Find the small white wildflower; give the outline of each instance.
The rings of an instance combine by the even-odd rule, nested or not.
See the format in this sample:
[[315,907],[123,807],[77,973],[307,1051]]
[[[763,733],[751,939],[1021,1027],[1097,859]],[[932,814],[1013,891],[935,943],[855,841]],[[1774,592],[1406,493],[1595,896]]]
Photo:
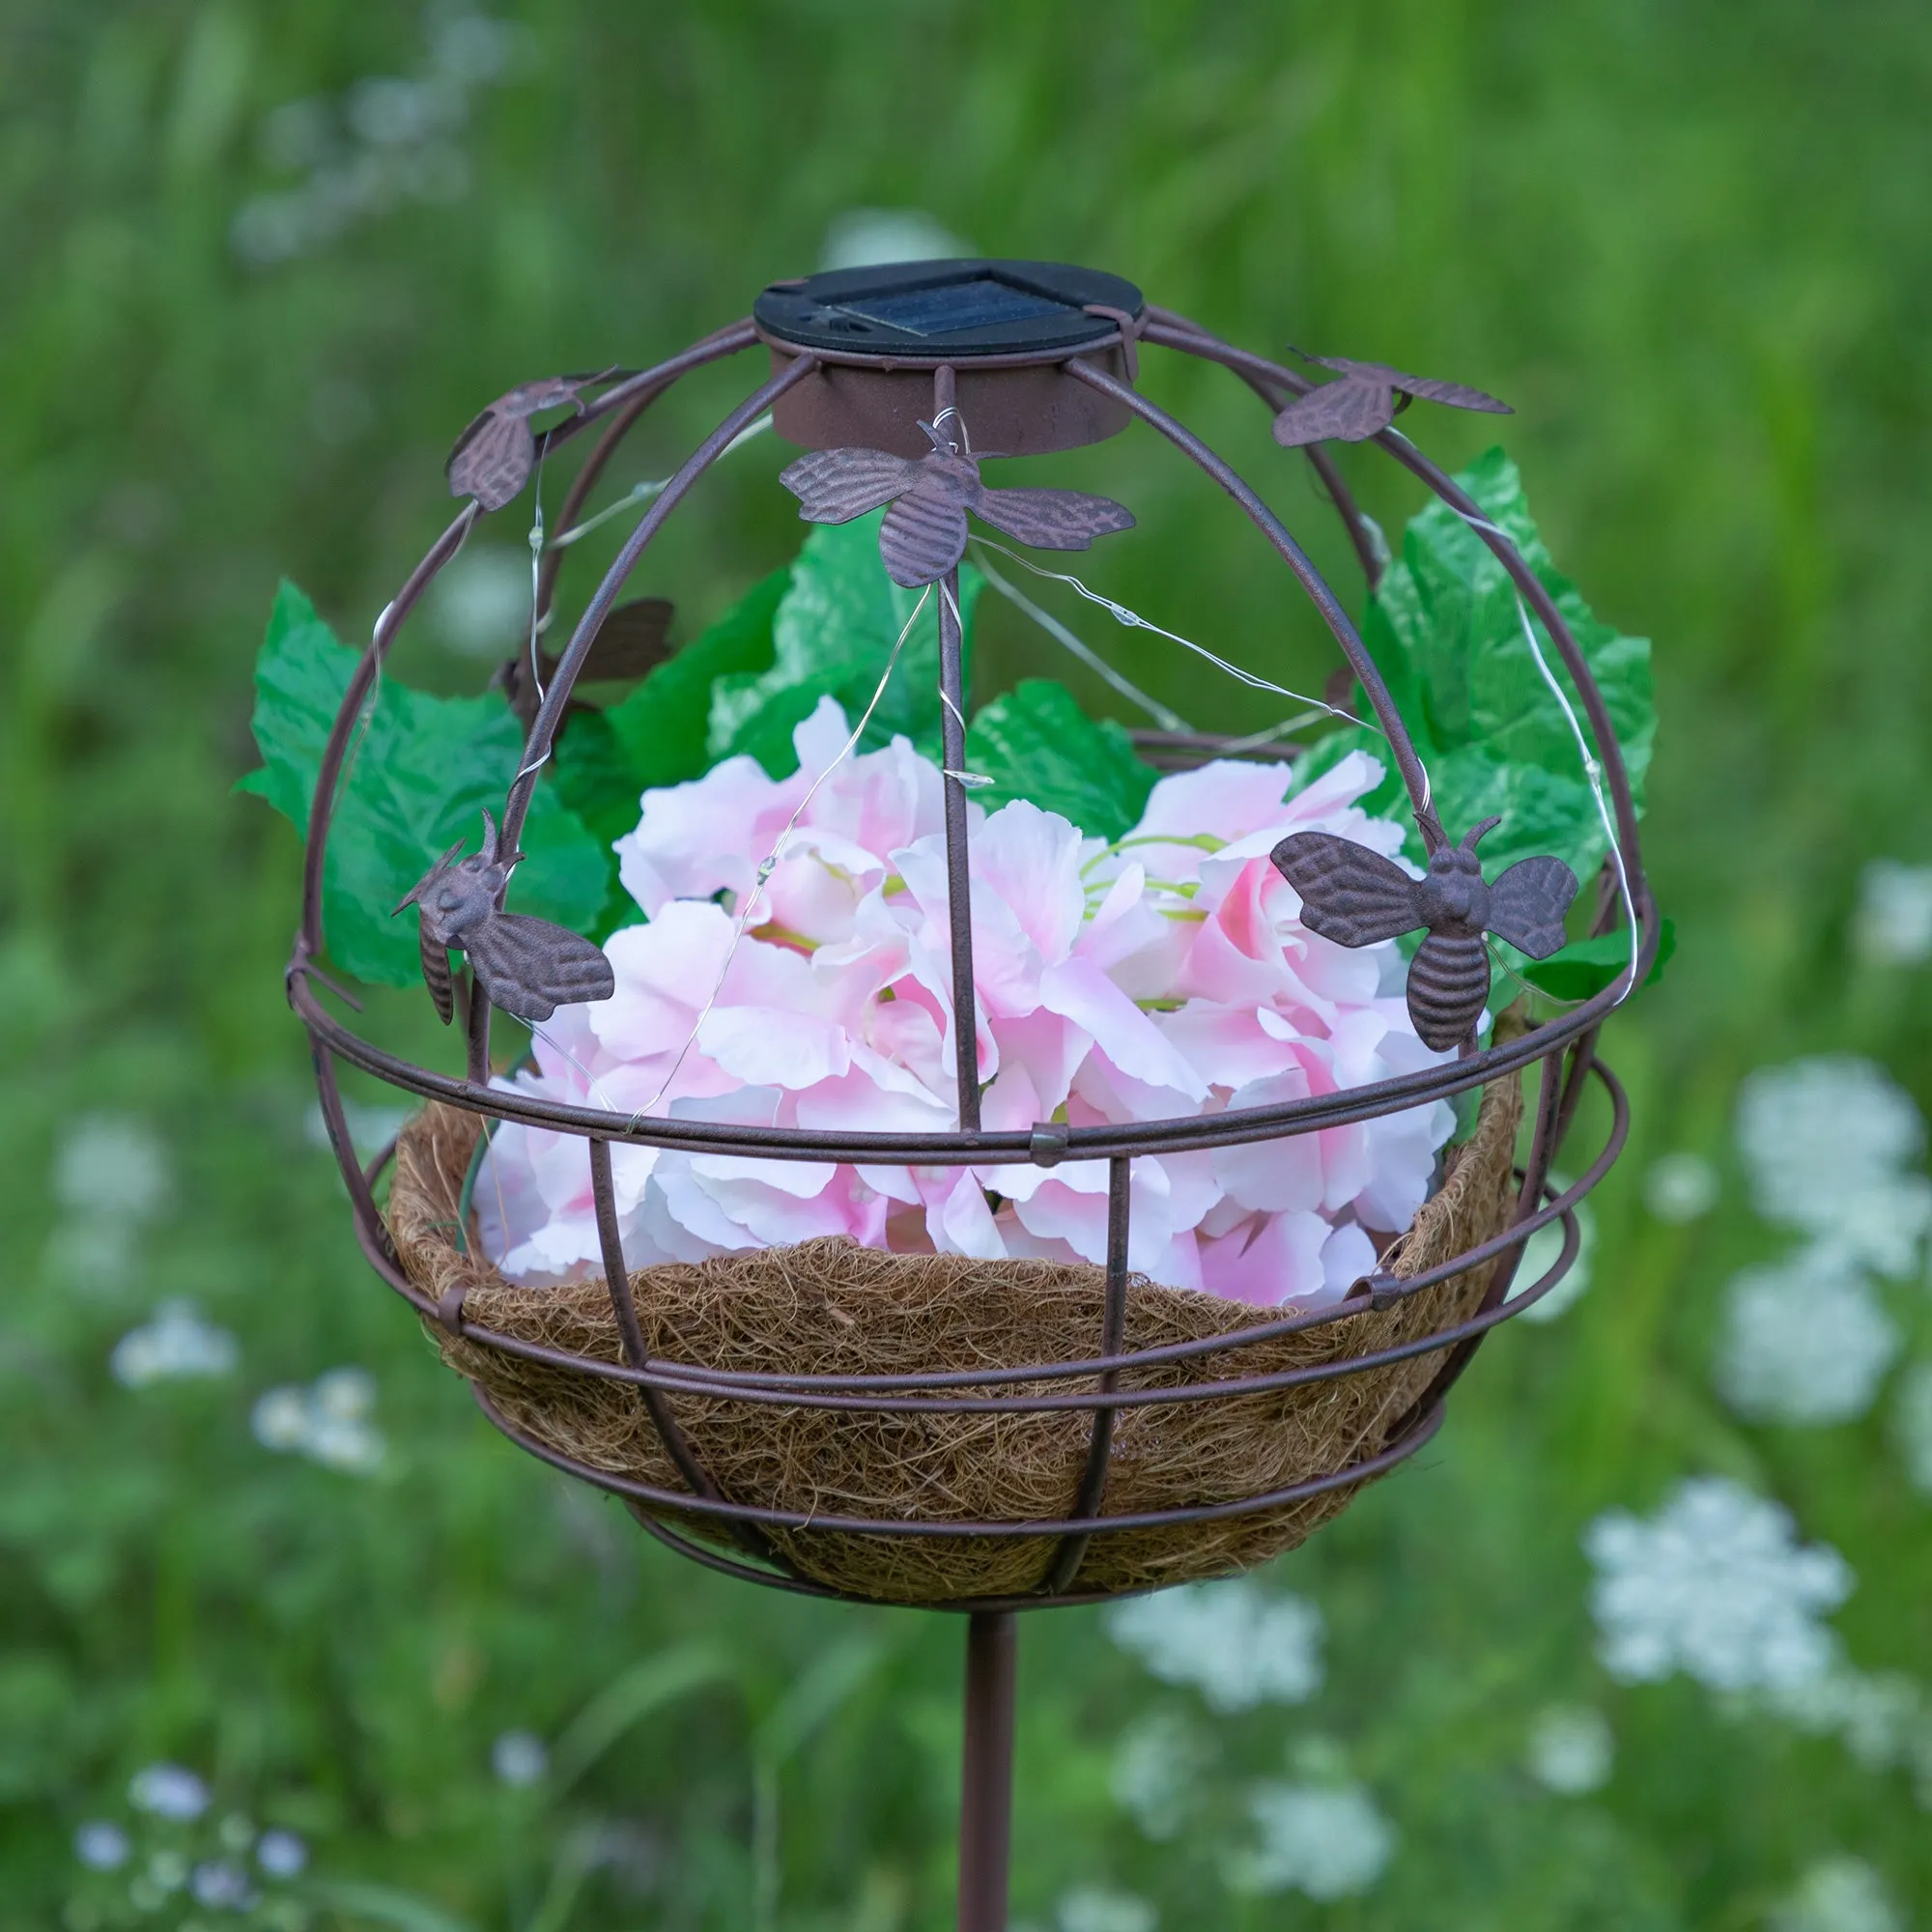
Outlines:
[[55,1161],[54,1191],[58,1203],[71,1212],[138,1224],[154,1218],[166,1206],[172,1191],[170,1164],[165,1147],[150,1127],[130,1116],[98,1114],[81,1118],[64,1137]]
[[257,1894],[245,1872],[236,1865],[225,1861],[204,1862],[195,1866],[191,1875],[189,1889],[197,1903],[206,1907],[237,1911],[246,1910],[255,1903]]
[[298,1834],[281,1828],[271,1828],[264,1833],[255,1847],[255,1858],[262,1870],[271,1878],[288,1879],[299,1875],[308,1862],[308,1847]]
[[537,1783],[546,1776],[549,1765],[548,1749],[541,1738],[526,1730],[513,1729],[498,1736],[492,1748],[492,1767],[499,1781],[513,1788],[526,1788]]
[[1812,1736],[1836,1736],[1861,1766],[1876,1772],[1909,1761],[1924,1730],[1925,1694],[1912,1679],[1896,1672],[1863,1673],[1840,1661],[1814,1680],[1766,1694],[1766,1708]]
[[365,1420],[373,1411],[377,1392],[375,1379],[367,1370],[356,1366],[344,1366],[325,1372],[312,1385],[311,1400],[318,1412],[339,1421],[352,1422]]
[[1260,1833],[1260,1845],[1232,1863],[1228,1877],[1236,1889],[1268,1892],[1294,1889],[1319,1901],[1331,1901],[1367,1890],[1380,1878],[1395,1850],[1396,1835],[1365,1788],[1355,1785],[1264,1783],[1251,1789],[1247,1808]]
[[1707,1215],[1718,1203],[1721,1185],[1716,1167],[1695,1151],[1680,1151],[1661,1156],[1646,1171],[1643,1186],[1645,1205],[1653,1217],[1672,1225],[1687,1224]]
[[1919,1491],[1932,1496],[1932,1360],[1916,1364],[1900,1382],[1893,1413],[1893,1433],[1910,1482]]
[[1269,1594],[1248,1578],[1190,1585],[1121,1603],[1108,1612],[1107,1625],[1112,1639],[1162,1681],[1196,1686],[1211,1708],[1230,1714],[1265,1703],[1298,1704],[1314,1694],[1322,1682],[1321,1612],[1313,1605],[1288,1594]]
[[1066,1892],[1058,1903],[1057,1919],[1060,1932],[1155,1932],[1159,1915],[1151,1903],[1135,1895],[1102,1888],[1083,1887]]
[[931,214],[913,209],[857,208],[835,217],[829,226],[821,251],[820,269],[830,270],[938,259],[970,257],[974,251]]
[[1530,1775],[1548,1789],[1558,1794],[1576,1796],[1597,1791],[1608,1780],[1613,1763],[1614,1740],[1608,1723],[1600,1711],[1587,1707],[1551,1706],[1541,1712],[1531,1727],[1524,1759]]
[[346,1474],[370,1475],[380,1470],[386,1457],[386,1444],[380,1433],[361,1421],[313,1412],[300,1449],[308,1458],[322,1465]]
[[233,1372],[240,1358],[239,1343],[231,1333],[206,1321],[190,1299],[175,1299],[162,1304],[153,1321],[123,1335],[110,1355],[110,1369],[116,1379],[130,1388],[142,1388],[162,1380],[217,1378]]
[[1847,1422],[1867,1412],[1902,1341],[1873,1285],[1832,1249],[1811,1246],[1776,1264],[1744,1270],[1728,1284],[1715,1373],[1718,1389],[1732,1408],[1748,1419],[1801,1425]]
[[293,1452],[301,1446],[309,1426],[309,1405],[306,1391],[298,1387],[280,1386],[266,1391],[256,1400],[251,1412],[251,1431],[264,1447],[279,1453]]
[[1904,1170],[1918,1162],[1925,1148],[1926,1125],[1915,1102],[1875,1063],[1850,1056],[1820,1056],[1755,1071],[1739,1090],[1737,1135],[1758,1210],[1767,1220],[1804,1230],[1891,1274],[1906,1271],[1932,1218],[1932,1183]]
[[430,593],[426,614],[438,638],[449,650],[472,658],[502,658],[512,654],[526,636],[530,611],[531,574],[529,554],[505,545],[469,547],[439,576]]
[[1835,1637],[1818,1619],[1846,1600],[1856,1579],[1839,1553],[1826,1546],[1798,1547],[1788,1512],[1724,1477],[1687,1478],[1656,1516],[1646,1520],[1619,1509],[1597,1518],[1584,1536],[1584,1548],[1598,1571],[1590,1605],[1600,1632],[1600,1657],[1612,1675],[1628,1682],[1660,1681],[1679,1669],[1718,1690],[1781,1690],[1823,1674],[1836,1661]]
[[206,1784],[196,1774],[183,1767],[166,1762],[148,1765],[135,1774],[128,1786],[128,1801],[136,1809],[177,1822],[189,1822],[201,1816],[211,1800]]
[[1178,1711],[1152,1713],[1127,1729],[1117,1744],[1110,1771],[1110,1789],[1115,1800],[1149,1838],[1161,1842],[1176,1837],[1184,1823],[1196,1797],[1199,1776],[1211,1757],[1211,1746]]
[[1905,1924],[1879,1875],[1867,1862],[1852,1857],[1840,1856],[1824,1860],[1805,1873],[1792,1893],[1773,1911],[1769,1921],[1774,1932],[1904,1932]]
[[1855,929],[1857,949],[1866,957],[1882,964],[1918,965],[1932,959],[1932,866],[1911,866],[1888,858],[1868,863],[1861,876],[1861,895]]
[[[1569,1271],[1549,1292],[1521,1311],[1521,1321],[1541,1324],[1555,1321],[1579,1299],[1591,1284],[1593,1256],[1596,1243],[1596,1222],[1588,1201],[1578,1203],[1576,1209],[1579,1247]],[[1532,1288],[1559,1259],[1565,1237],[1564,1226],[1558,1221],[1538,1230],[1525,1243],[1512,1283],[1511,1299]]]
[[298,1453],[325,1466],[347,1474],[374,1475],[386,1462],[387,1441],[368,1418],[377,1395],[375,1381],[366,1370],[351,1366],[328,1371],[308,1388],[282,1386],[266,1391],[255,1403],[251,1416],[252,1432],[263,1446],[278,1453]]
[[125,1864],[131,1854],[131,1844],[128,1833],[122,1827],[110,1821],[98,1820],[85,1823],[74,1833],[73,1850],[76,1861],[95,1870],[114,1870]]
[[417,147],[461,126],[468,106],[462,90],[433,81],[423,82],[386,76],[371,76],[358,81],[350,89],[344,104],[345,120],[358,138],[378,147]]

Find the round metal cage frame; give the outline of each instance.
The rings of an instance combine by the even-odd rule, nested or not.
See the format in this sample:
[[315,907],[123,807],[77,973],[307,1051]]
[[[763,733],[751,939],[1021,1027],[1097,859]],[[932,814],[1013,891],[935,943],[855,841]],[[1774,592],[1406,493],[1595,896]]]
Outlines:
[[[959,1925],[975,1932],[1005,1926],[1016,1610],[1094,1601],[1069,1587],[1089,1537],[1259,1512],[1377,1477],[1417,1452],[1441,1426],[1444,1399],[1489,1330],[1551,1292],[1577,1255],[1577,1205],[1618,1158],[1629,1125],[1623,1090],[1596,1051],[1600,1028],[1655,961],[1659,926],[1641,869],[1635,803],[1602,695],[1561,612],[1524,558],[1447,475],[1392,427],[1372,440],[1472,525],[1546,631],[1581,699],[1612,810],[1637,940],[1634,974],[1512,1039],[1432,1069],[1322,1096],[1205,1117],[1011,1132],[980,1129],[974,1046],[965,787],[946,778],[954,989],[960,1013],[959,1129],[943,1133],[833,1133],[631,1117],[490,1088],[490,1005],[470,987],[466,1073],[460,1078],[412,1065],[364,1039],[321,1003],[324,852],[355,722],[403,624],[484,514],[472,499],[448,526],[383,613],[348,687],[324,752],[306,839],[300,925],[287,972],[288,998],[308,1031],[324,1119],[352,1201],[357,1238],[373,1269],[419,1313],[470,1343],[635,1386],[689,1488],[669,1492],[591,1467],[529,1437],[475,1390],[488,1418],[517,1444],[568,1474],[619,1496],[648,1533],[684,1557],[741,1579],[812,1597],[841,1593],[785,1568],[763,1532],[772,1525],[914,1537],[1059,1537],[1060,1556],[1037,1592],[933,1606],[970,1612]],[[1105,1160],[1109,1178],[1107,1292],[1100,1352],[1083,1359],[991,1371],[834,1377],[724,1371],[648,1357],[632,1299],[611,1178],[610,1146],[617,1140],[713,1154],[952,1167]],[[1405,1280],[1378,1272],[1334,1306],[1158,1350],[1122,1352],[1131,1164],[1137,1156],[1266,1140],[1361,1121],[1457,1094],[1536,1064],[1542,1075],[1515,1221],[1498,1236]],[[426,1296],[404,1273],[375,1195],[393,1145],[365,1169],[354,1155],[336,1073],[342,1062],[422,1098],[584,1138],[611,1295],[627,1360],[595,1362],[490,1330]],[[788,1407],[863,1411],[1084,1409],[1093,1417],[1085,1474],[1064,1519],[971,1522],[796,1515],[723,1495],[681,1437],[665,1397],[682,1392]],[[1443,1366],[1377,1455],[1242,1501],[1130,1515],[1101,1515],[1114,1415],[1134,1404],[1213,1400],[1330,1378],[1441,1350]],[[731,440],[806,379],[830,367],[930,370],[936,412],[953,400],[954,366],[942,360],[801,348],[743,320],[613,386],[535,440],[545,455],[598,421],[605,428],[567,492],[559,526],[571,526],[616,448],[649,407],[686,374],[764,344],[775,370],[702,440],[641,517],[580,618],[535,716],[503,816],[502,848],[510,851],[592,641],[649,543]],[[1139,347],[1152,345],[1227,368],[1274,412],[1314,385],[1295,371],[1233,346],[1175,313],[1149,304],[1080,346],[980,360],[979,367],[1051,368],[1163,436],[1238,505],[1301,585],[1335,639],[1383,730],[1427,843],[1441,842],[1421,766],[1386,686],[1338,598],[1283,523],[1222,457],[1135,388]],[[1494,1259],[1495,1271],[1477,1314],[1399,1347],[1266,1376],[1239,1374],[1239,1350],[1296,1330],[1349,1321]],[[1609,1129],[1577,1181],[1557,1190],[1550,1166],[1592,1078],[1607,1098]],[[947,766],[965,767],[957,603],[942,597],[939,614]],[[1379,550],[1324,447],[1305,451],[1373,586]],[[1182,1387],[1120,1390],[1120,1372],[1154,1361],[1228,1355],[1227,1375]],[[1524,1240],[1553,1223],[1563,1229],[1559,1256],[1536,1283],[1509,1294]],[[665,1511],[713,1520],[739,1551],[710,1547],[657,1519]],[[1150,733],[1149,753],[1163,762],[1213,754],[1214,740],[1177,742]],[[1621,901],[1606,872],[1593,930],[1611,930]],[[563,553],[544,555],[538,604],[549,611]]]

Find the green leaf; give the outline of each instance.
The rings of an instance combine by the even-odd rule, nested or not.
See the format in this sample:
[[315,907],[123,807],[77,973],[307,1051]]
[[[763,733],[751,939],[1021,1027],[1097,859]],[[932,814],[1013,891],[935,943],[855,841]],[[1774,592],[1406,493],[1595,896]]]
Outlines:
[[[1630,941],[1626,930],[1576,941],[1540,962],[1521,959],[1511,951],[1511,960],[1518,977],[1550,997],[1571,1003],[1585,1001],[1620,979],[1630,964]],[[1661,923],[1658,953],[1644,983],[1659,983],[1676,946],[1675,923],[1666,917]]]
[[991,809],[1015,798],[1026,798],[1043,809],[1060,813],[1089,835],[1116,839],[1138,822],[1158,774],[1136,755],[1126,730],[1115,722],[1091,722],[1066,688],[1053,679],[1028,679],[980,709],[973,719],[966,741],[969,768],[995,781],[975,795]]
[[[1608,845],[1570,725],[1530,653],[1513,582],[1476,531],[1438,501],[1409,521],[1401,558],[1387,570],[1369,606],[1363,637],[1384,674],[1430,775],[1435,809],[1453,838],[1486,815],[1501,812],[1505,820],[1481,848],[1487,874],[1539,850],[1562,857],[1584,879],[1600,865]],[[1640,806],[1656,725],[1647,640],[1619,635],[1595,617],[1574,585],[1555,570],[1529,512],[1517,468],[1495,448],[1456,478],[1488,518],[1513,538],[1565,617],[1602,692]],[[1296,782],[1303,785],[1357,746],[1390,764],[1387,748],[1373,730],[1350,729],[1325,739],[1300,765]],[[1544,657],[1581,719],[1580,700],[1540,623],[1535,632]],[[1401,789],[1391,768],[1369,808],[1406,816]],[[1411,855],[1420,858],[1420,841],[1411,833]]]
[[713,761],[706,746],[715,679],[769,670],[774,659],[773,623],[793,577],[789,564],[768,575],[698,638],[652,670],[634,692],[603,714],[628,768],[628,830],[635,829],[642,790],[683,782],[700,777]]
[[[774,778],[786,776],[798,766],[790,732],[828,695],[838,701],[854,724],[870,702],[896,640],[921,598],[895,584],[886,576],[877,549],[882,511],[841,526],[816,526],[809,533],[775,613],[769,668],[718,677],[711,698],[707,738],[710,762],[748,753]],[[913,627],[861,745],[875,750],[902,733],[929,756],[937,757],[940,740],[936,592]],[[958,596],[964,627],[969,691],[972,611],[983,581],[971,567],[961,569]]]
[[635,829],[639,818],[641,790],[625,751],[604,711],[585,709],[569,714],[558,737],[551,774],[558,797],[585,826],[604,860],[607,893],[601,917],[587,931],[600,944],[611,931],[641,917],[639,910],[620,889],[614,841]]
[[[524,734],[500,697],[446,698],[420,694],[384,677],[363,709],[368,723],[335,804],[325,880],[325,922],[329,953],[345,970],[367,981],[408,985],[420,975],[415,920],[390,917],[390,909],[450,844],[481,836],[481,809],[498,811],[521,760]],[[323,748],[359,656],[340,643],[300,590],[286,582],[280,587],[257,664],[253,729],[265,765],[240,781],[240,788],[260,795],[305,833]],[[538,784],[520,843],[527,859],[513,874],[509,906],[584,932],[595,927],[607,892],[607,864],[590,833],[548,784]]]

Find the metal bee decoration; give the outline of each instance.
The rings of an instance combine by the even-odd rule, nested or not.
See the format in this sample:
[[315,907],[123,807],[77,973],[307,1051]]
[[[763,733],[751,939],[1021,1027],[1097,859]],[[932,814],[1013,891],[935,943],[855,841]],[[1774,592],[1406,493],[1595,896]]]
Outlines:
[[1540,960],[1566,944],[1565,916],[1579,888],[1572,868],[1555,857],[1534,856],[1511,865],[1492,884],[1484,881],[1475,846],[1501,819],[1492,816],[1472,828],[1460,846],[1442,845],[1431,857],[1426,878],[1413,880],[1392,861],[1353,841],[1329,833],[1301,833],[1285,838],[1271,852],[1272,862],[1302,898],[1302,923],[1312,931],[1347,947],[1360,949],[1426,926],[1428,934],[1409,967],[1406,997],[1409,1014],[1424,1044],[1443,1052],[1467,1040],[1489,995],[1491,974],[1486,930]]
[[[669,600],[649,596],[614,608],[597,633],[579,673],[579,681],[587,684],[625,682],[640,679],[670,656],[669,629],[674,611]],[[538,706],[556,670],[558,659],[538,648],[534,670],[526,648],[504,662],[491,681],[502,691],[527,733],[533,724]],[[598,707],[573,696],[566,707],[566,715]]]
[[590,941],[542,919],[501,911],[498,901],[522,852],[499,856],[497,825],[486,809],[480,852],[458,861],[465,839],[452,846],[393,910],[392,918],[412,902],[418,907],[420,953],[424,978],[443,1023],[450,1023],[455,1004],[447,951],[463,951],[478,984],[492,1005],[526,1023],[548,1020],[558,1006],[611,998],[615,990],[614,974],[605,953]]
[[1515,413],[1508,404],[1469,385],[1413,377],[1382,364],[1347,358],[1305,355],[1307,361],[1338,373],[1340,379],[1303,394],[1281,411],[1273,420],[1273,438],[1284,446],[1294,447],[1329,440],[1359,442],[1386,429],[1400,411],[1416,398],[1457,408],[1497,413]]
[[615,369],[539,380],[520,385],[495,401],[470,422],[453,447],[444,469],[452,495],[473,497],[483,511],[498,510],[516,497],[528,478],[535,462],[536,444],[529,417],[546,410],[565,406],[582,411],[582,389],[617,379],[628,373]]
[[894,504],[881,528],[880,552],[889,576],[901,587],[919,587],[938,581],[960,562],[967,542],[967,511],[1016,540],[1041,549],[1086,550],[1095,536],[1132,528],[1135,518],[1112,498],[1071,490],[1045,488],[992,488],[980,480],[979,460],[929,422],[919,424],[934,446],[924,458],[907,458],[877,449],[851,447],[816,450],[787,467],[779,480],[801,500],[801,518],[812,523],[842,524],[889,502]]

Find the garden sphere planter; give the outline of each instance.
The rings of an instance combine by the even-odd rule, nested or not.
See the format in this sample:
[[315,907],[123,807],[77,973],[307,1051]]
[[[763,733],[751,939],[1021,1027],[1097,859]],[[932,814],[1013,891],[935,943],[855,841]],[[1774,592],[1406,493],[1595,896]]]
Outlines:
[[[1045,263],[967,260],[844,271],[767,288],[751,316],[649,370],[526,384],[477,417],[452,457],[451,487],[469,499],[384,612],[333,722],[308,822],[301,924],[288,972],[289,999],[309,1031],[322,1107],[371,1266],[416,1310],[498,1430],[549,1463],[618,1496],[652,1536],[705,1567],[793,1593],[952,1610],[969,1618],[959,1926],[977,1932],[1006,1925],[1015,1614],[1230,1572],[1287,1548],[1433,1437],[1448,1393],[1487,1332],[1555,1287],[1577,1252],[1577,1204],[1616,1159],[1627,1130],[1622,1090],[1596,1051],[1601,1024],[1652,966],[1660,935],[1642,872],[1633,792],[1604,701],[1562,611],[1508,537],[1389,421],[1411,399],[1499,409],[1482,393],[1338,359],[1326,384],[1225,343],[1113,276]],[[1433,866],[1418,923],[1480,954],[1484,926],[1503,931],[1504,889],[1472,873],[1481,903],[1441,897],[1467,828],[1438,823],[1424,769],[1385,682],[1339,600],[1278,517],[1222,457],[1138,390],[1140,355],[1155,349],[1221,365],[1276,413],[1276,439],[1313,463],[1373,584],[1381,553],[1323,444],[1371,440],[1472,525],[1547,635],[1579,698],[1615,837],[1594,929],[1628,922],[1632,970],[1592,997],[1532,1027],[1501,1019],[1490,1043],[1414,1073],[1290,1102],[1165,1120],[989,1131],[980,1125],[957,546],[968,510],[1025,541],[1077,549],[1126,514],[1079,493],[987,489],[975,454],[1032,455],[1100,441],[1139,420],[1218,485],[1313,602],[1383,734]],[[692,454],[636,525],[540,689],[526,692],[526,747],[500,814],[500,852],[509,855],[593,645],[643,553],[724,448],[770,411],[779,436],[808,451],[785,478],[822,522],[892,502],[881,550],[895,581],[937,587],[958,1125],[945,1132],[839,1132],[736,1125],[579,1105],[491,1085],[491,1008],[546,1018],[544,984],[596,998],[582,943],[500,925],[501,872],[424,881],[425,971],[468,1031],[463,1073],[413,1065],[362,1037],[325,1002],[322,878],[332,808],[360,713],[402,625],[481,519],[518,495],[538,461],[594,425],[602,429],[562,507],[566,527],[642,412],[687,372],[752,352],[770,371]],[[1140,1279],[1127,1266],[1137,1158],[1278,1141],[1480,1092],[1478,1120],[1410,1229],[1388,1231],[1378,1264],[1336,1306],[1261,1310]],[[831,1240],[635,1270],[626,1261],[611,1171],[617,1144],[773,1160],[984,1169],[1094,1163],[1107,1178],[1106,1264],[890,1254]],[[506,1281],[474,1251],[468,1186],[487,1122],[516,1122],[580,1138],[596,1205],[605,1278],[537,1290]],[[421,1098],[425,1110],[366,1171],[353,1153],[336,1074],[346,1063]],[[1589,1082],[1607,1095],[1608,1130],[1575,1182],[1558,1190],[1549,1172]],[[1175,768],[1224,754],[1223,741],[1174,732],[1139,734],[1146,758]],[[1564,1239],[1543,1279],[1510,1293],[1524,1240],[1555,1223]],[[1276,858],[1316,914],[1324,886],[1292,871],[1286,839]],[[1521,1073],[1541,1070],[1520,1159]],[[564,552],[545,555],[537,602],[547,611]],[[572,412],[539,432],[531,417],[558,406]]]

